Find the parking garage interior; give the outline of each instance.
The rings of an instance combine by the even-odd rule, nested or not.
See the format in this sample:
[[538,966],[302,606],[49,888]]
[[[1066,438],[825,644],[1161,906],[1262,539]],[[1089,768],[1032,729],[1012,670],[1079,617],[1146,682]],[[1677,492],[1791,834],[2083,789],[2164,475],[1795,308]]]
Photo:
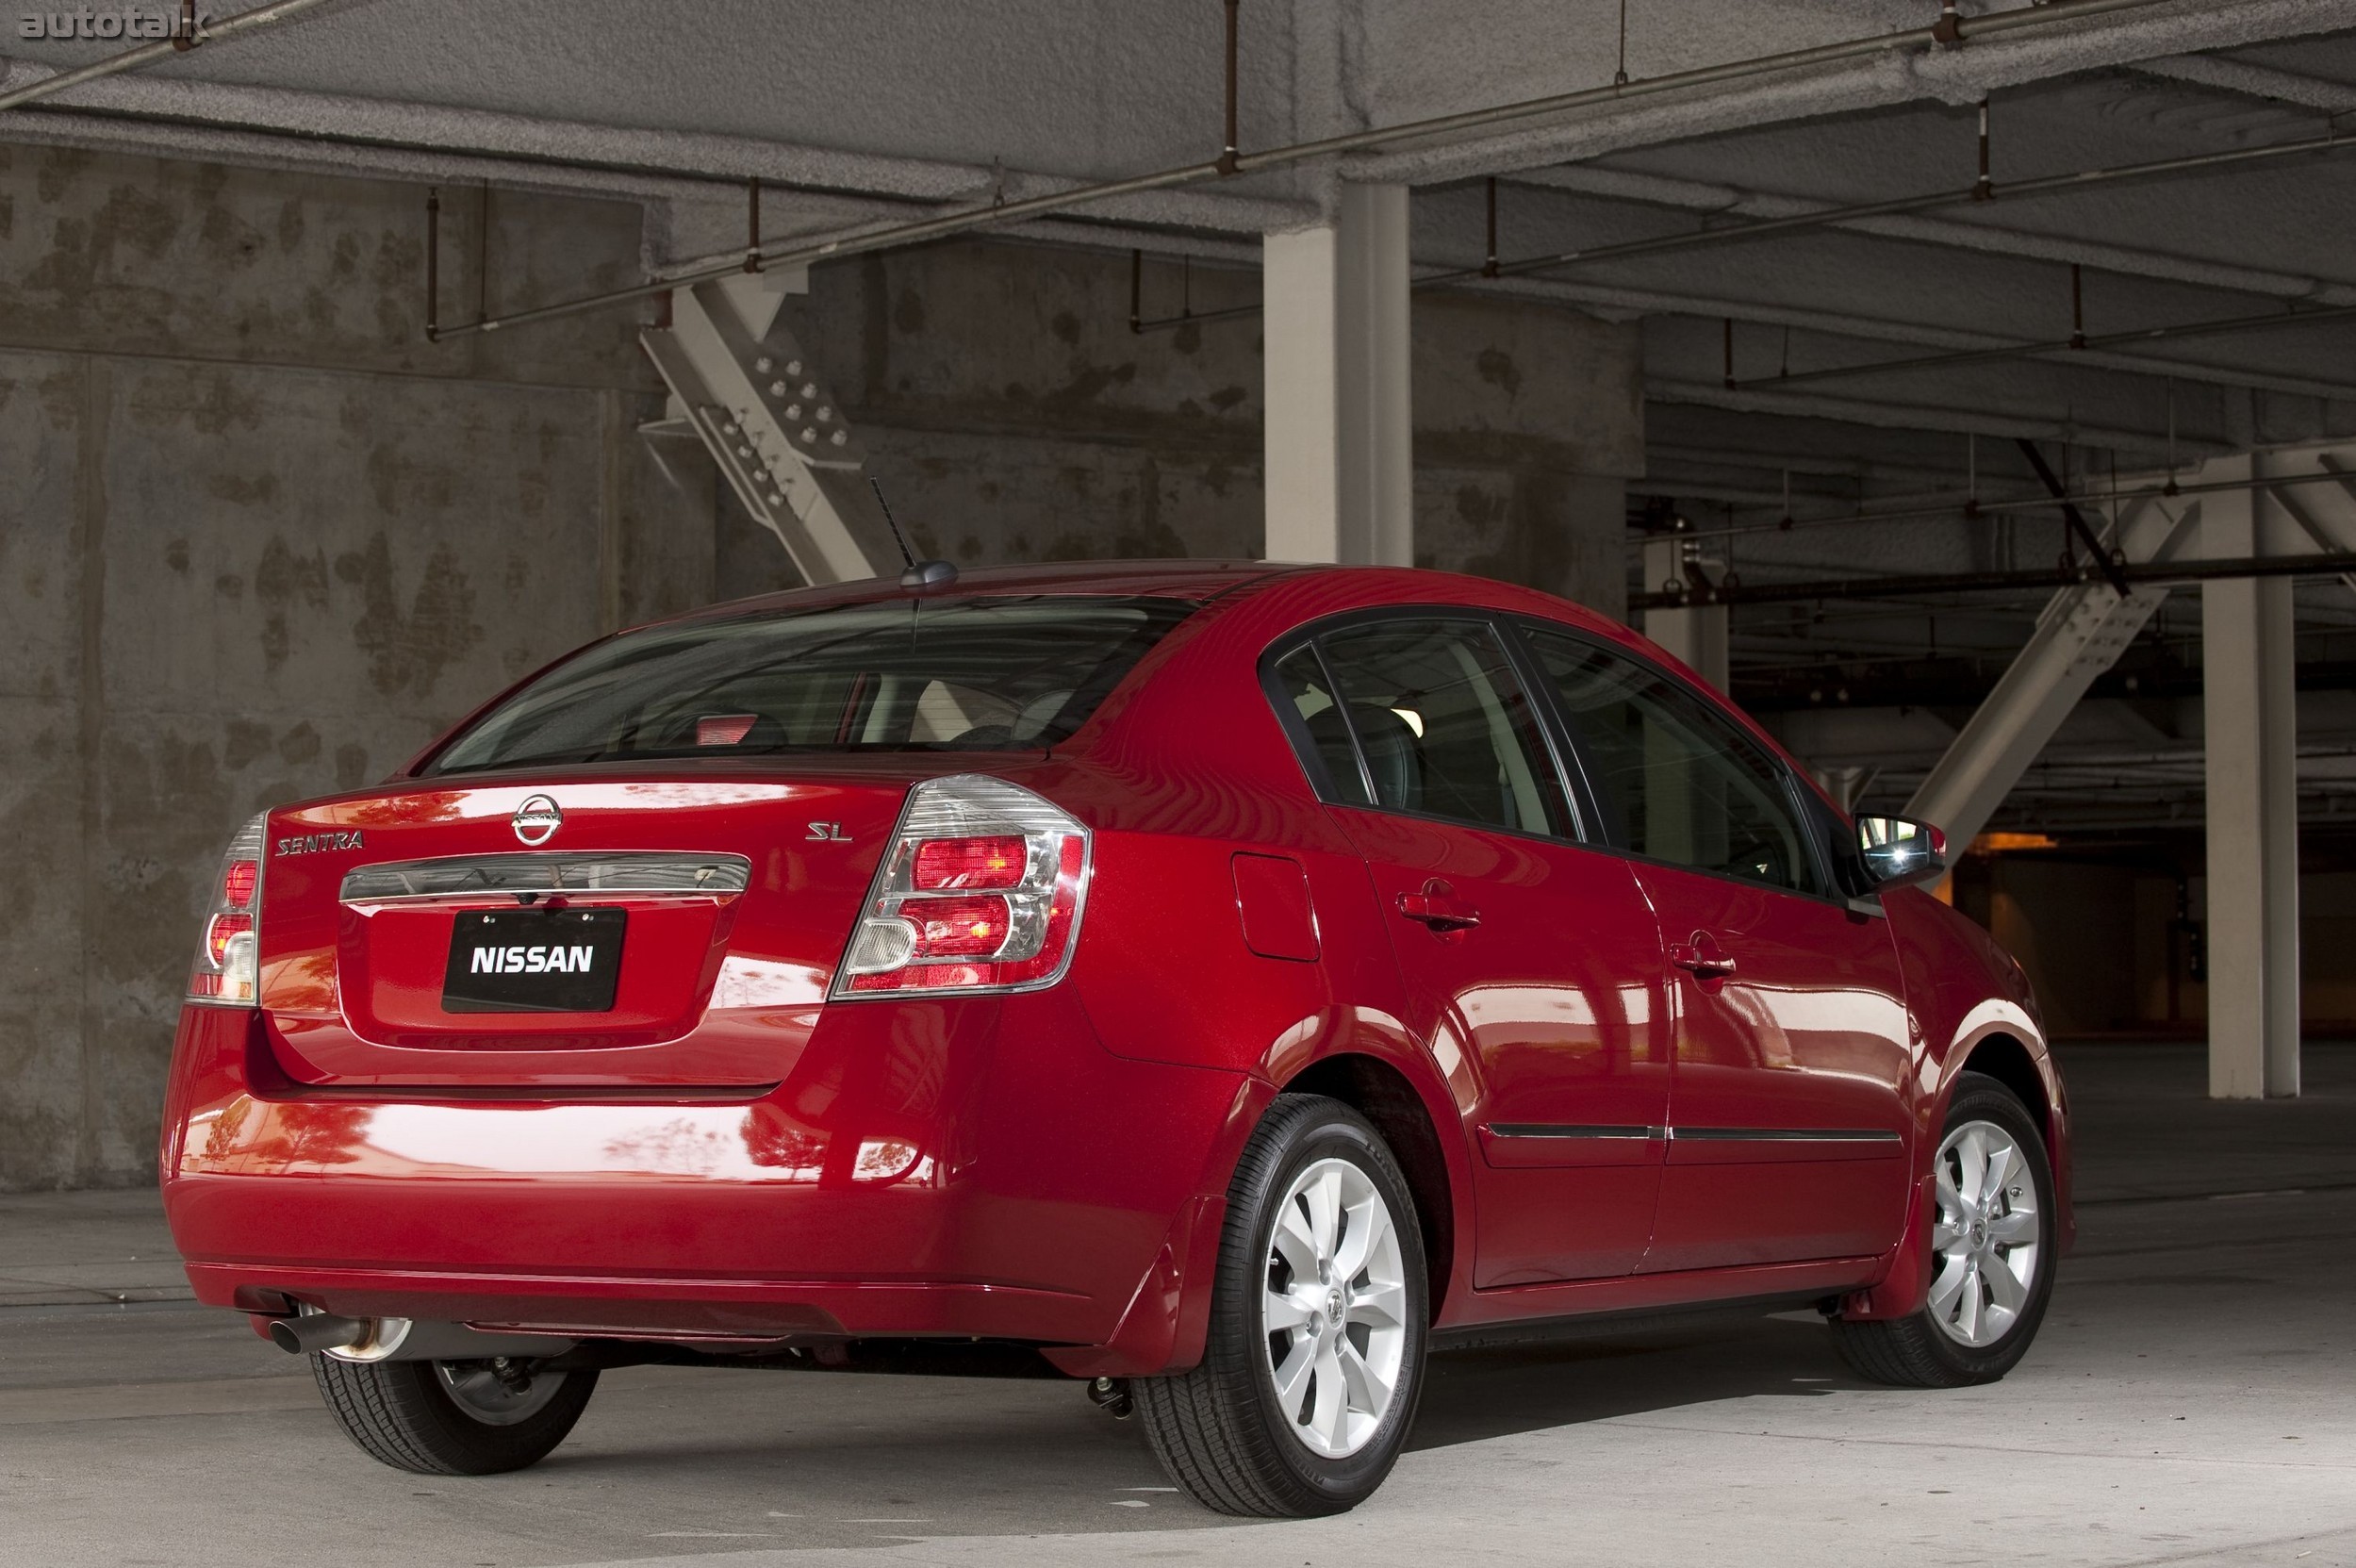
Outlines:
[[[56,1563],[195,1560],[535,1563],[1301,1560],[1811,1561],[1865,1551],[2092,1563],[2356,1562],[2356,1343],[2345,1307],[2356,1164],[2356,16],[2344,0],[1194,0],[1162,6],[299,0],[196,18],[157,4],[0,13],[0,820],[14,864],[0,946],[0,1559]],[[634,1369],[542,1469],[463,1484],[355,1470],[296,1362],[190,1298],[155,1198],[157,1131],[188,958],[222,843],[257,809],[375,782],[493,693],[593,636],[707,603],[898,569],[909,553],[962,565],[1180,557],[1418,565],[1539,587],[1635,626],[1733,697],[1845,806],[1928,817],[1950,834],[1945,898],[2016,954],[2036,989],[2078,1123],[2079,1233],[2040,1345],[2003,1383],[1919,1397],[1855,1380],[1807,1313],[1599,1325],[1558,1342],[1441,1357],[1407,1459],[1374,1502],[1333,1521],[1238,1526],[1174,1494],[1133,1431],[1059,1383]]]

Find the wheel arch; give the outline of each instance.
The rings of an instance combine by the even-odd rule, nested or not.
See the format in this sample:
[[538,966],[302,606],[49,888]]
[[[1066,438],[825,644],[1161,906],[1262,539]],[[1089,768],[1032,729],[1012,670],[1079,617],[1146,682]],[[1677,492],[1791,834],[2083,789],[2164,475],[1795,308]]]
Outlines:
[[1972,1070],[1996,1081],[2018,1098],[2044,1145],[2055,1186],[2057,1248],[2066,1255],[2074,1244],[2070,1131],[2061,1081],[2034,1019],[2018,1004],[1989,998],[1958,1021],[1951,1046],[1936,1054],[1936,1094],[1926,1092],[1919,1104],[1916,1178],[1906,1227],[1879,1282],[1843,1299],[1843,1316],[1858,1321],[1902,1317],[1920,1310],[1930,1284],[1929,1243],[1933,1199],[1930,1161],[1961,1073]]
[[2052,1096],[2046,1076],[2029,1047],[2013,1033],[1994,1030],[1972,1044],[1960,1062],[1957,1072],[1969,1071],[1993,1079],[2012,1092],[2022,1101],[2051,1152],[2054,1142]]
[[1439,1318],[1454,1270],[1458,1236],[1455,1186],[1441,1132],[1417,1085],[1397,1065],[1371,1054],[1342,1050],[1308,1064],[1280,1083],[1280,1092],[1316,1094],[1349,1104],[1376,1128],[1397,1161],[1413,1197],[1425,1255],[1432,1317]]

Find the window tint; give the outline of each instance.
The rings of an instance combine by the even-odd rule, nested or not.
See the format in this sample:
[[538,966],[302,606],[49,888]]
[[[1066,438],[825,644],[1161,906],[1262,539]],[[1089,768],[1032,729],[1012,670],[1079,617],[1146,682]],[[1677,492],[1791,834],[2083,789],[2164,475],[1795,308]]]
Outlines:
[[1379,806],[1530,833],[1570,834],[1569,814],[1527,705],[1491,628],[1477,623],[1448,621],[1384,621],[1329,634],[1320,641]]
[[1328,799],[1346,804],[1371,804],[1346,721],[1313,647],[1304,645],[1278,661],[1274,668],[1279,699],[1300,723],[1295,734],[1306,734],[1315,763],[1322,766],[1326,776],[1321,784]]
[[1527,638],[1557,692],[1609,833],[1627,849],[1649,857],[1795,891],[1821,892],[1814,858],[1777,763],[1683,688],[1630,658],[1573,637],[1531,630]]
[[426,770],[435,774],[525,765],[791,752],[911,750],[997,751],[1046,747],[1070,735],[1152,645],[1194,608],[1178,600],[1035,597],[867,603],[794,613],[736,616],[646,629],[590,647],[519,691],[462,734]]

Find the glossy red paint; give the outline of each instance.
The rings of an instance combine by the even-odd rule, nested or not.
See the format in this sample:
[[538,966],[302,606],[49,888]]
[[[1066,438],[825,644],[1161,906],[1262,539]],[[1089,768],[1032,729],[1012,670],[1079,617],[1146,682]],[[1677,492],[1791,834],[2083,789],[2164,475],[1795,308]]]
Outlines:
[[[1684,1135],[1671,1147],[1660,1204],[1643,1265],[1647,1271],[1787,1262],[1883,1251],[1903,1228],[1911,1167],[1905,1098],[1911,1056],[1898,959],[1886,916],[1667,866],[1643,865],[1636,873],[1666,933],[1677,933],[1704,963],[1698,969],[1671,962],[1677,999],[1675,1118],[1682,1134],[1707,1128],[1709,1138]],[[1817,1144],[1776,1135],[1813,1130],[1841,1140]]]
[[[1472,1086],[1471,1108],[1458,1107],[1454,1131],[1476,1150],[1474,1282],[1478,1289],[1629,1274],[1643,1257],[1658,1197],[1671,1094],[1671,1051],[1659,993],[1659,940],[1625,861],[1575,844],[1436,824],[1388,812],[1336,808],[1366,859],[1409,997],[1407,1027],[1446,1074]],[[1442,897],[1478,927],[1434,930],[1399,910],[1400,900]],[[1571,1139],[1526,1131],[1571,1125],[1611,1127],[1625,1135]]]
[[[1729,883],[1564,838],[1484,832],[1319,800],[1259,683],[1270,645],[1323,618],[1396,606],[1443,606],[1552,621],[1658,662],[1664,656],[1622,628],[1535,591],[1427,572],[1227,563],[976,570],[952,594],[1150,594],[1197,603],[1067,741],[1039,751],[720,758],[425,778],[431,749],[386,784],[273,812],[269,841],[356,834],[354,848],[267,856],[261,884],[259,1008],[189,1006],[176,1042],[161,1153],[168,1212],[201,1300],[253,1311],[299,1300],[337,1311],[681,1340],[974,1335],[1035,1343],[1072,1376],[1150,1375],[1199,1358],[1230,1173],[1254,1125],[1284,1085],[1353,1058],[1410,1091],[1385,1102],[1393,1140],[1425,1137],[1435,1155],[1416,1178],[1442,1329],[1762,1295],[1846,1296],[1855,1312],[1886,1315],[1920,1305],[1927,1151],[1956,1074],[1985,1050],[2025,1063],[2067,1197],[2067,1106],[2018,971],[1978,933],[1919,892],[1886,894],[1886,919],[1826,903],[1800,922]],[[1042,990],[975,996],[827,996],[884,845],[915,782],[982,771],[1037,793],[1087,825],[1093,839],[1081,931],[1068,973]],[[630,912],[615,1009],[597,1015],[442,1013],[438,990],[453,921],[513,900],[345,901],[343,875],[380,863],[521,851],[508,818],[535,793],[562,804],[555,851],[671,850],[742,855],[752,869],[741,894],[575,900]],[[1832,1159],[1740,1140],[1743,1128],[1874,1132]],[[897,596],[868,583],[775,597],[777,612]],[[1703,932],[1738,965],[1714,978],[1670,962]],[[1694,1161],[1661,1132],[1704,1120],[1728,1137]],[[1608,1139],[1527,1136],[1574,1124],[1621,1130]]]

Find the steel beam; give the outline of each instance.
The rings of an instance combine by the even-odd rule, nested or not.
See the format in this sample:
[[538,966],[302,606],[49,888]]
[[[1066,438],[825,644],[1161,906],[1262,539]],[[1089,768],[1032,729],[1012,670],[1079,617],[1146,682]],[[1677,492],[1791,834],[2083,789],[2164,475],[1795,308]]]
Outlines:
[[[2202,583],[2204,753],[2208,903],[2210,1093],[2216,1098],[2286,1097],[2299,1093],[2298,798],[2294,606],[2288,574],[2219,576]],[[2106,583],[2086,582],[2057,592],[2023,651],[1909,802],[1908,813],[1941,824],[1959,847],[1974,837],[2092,683],[2122,652],[2168,589],[2139,586],[2123,597]],[[2356,533],[2356,503],[2337,480],[2352,465],[2348,448],[2315,447],[2213,459],[2199,470],[2200,495],[2133,501],[2117,521],[2117,541],[2130,566],[2163,569],[2197,550],[2202,558],[2297,562],[2301,556],[2339,557]]]
[[[1939,825],[1958,851],[1975,837],[2098,676],[2113,666],[2169,592],[2166,586],[2137,586],[2123,594],[2099,579],[2068,586],[2052,595],[2024,648],[1907,804],[1906,813]],[[2199,501],[2148,498],[2130,504],[2115,523],[2116,545],[2131,563],[2163,563],[2194,548]]]
[[700,440],[750,514],[779,537],[799,572],[812,585],[873,577],[900,564],[900,551],[863,473],[865,453],[834,396],[791,333],[774,322],[784,294],[806,287],[806,272],[780,271],[734,275],[678,289],[670,294],[669,325],[642,330],[640,341],[672,393],[670,417],[646,434],[691,433]]

